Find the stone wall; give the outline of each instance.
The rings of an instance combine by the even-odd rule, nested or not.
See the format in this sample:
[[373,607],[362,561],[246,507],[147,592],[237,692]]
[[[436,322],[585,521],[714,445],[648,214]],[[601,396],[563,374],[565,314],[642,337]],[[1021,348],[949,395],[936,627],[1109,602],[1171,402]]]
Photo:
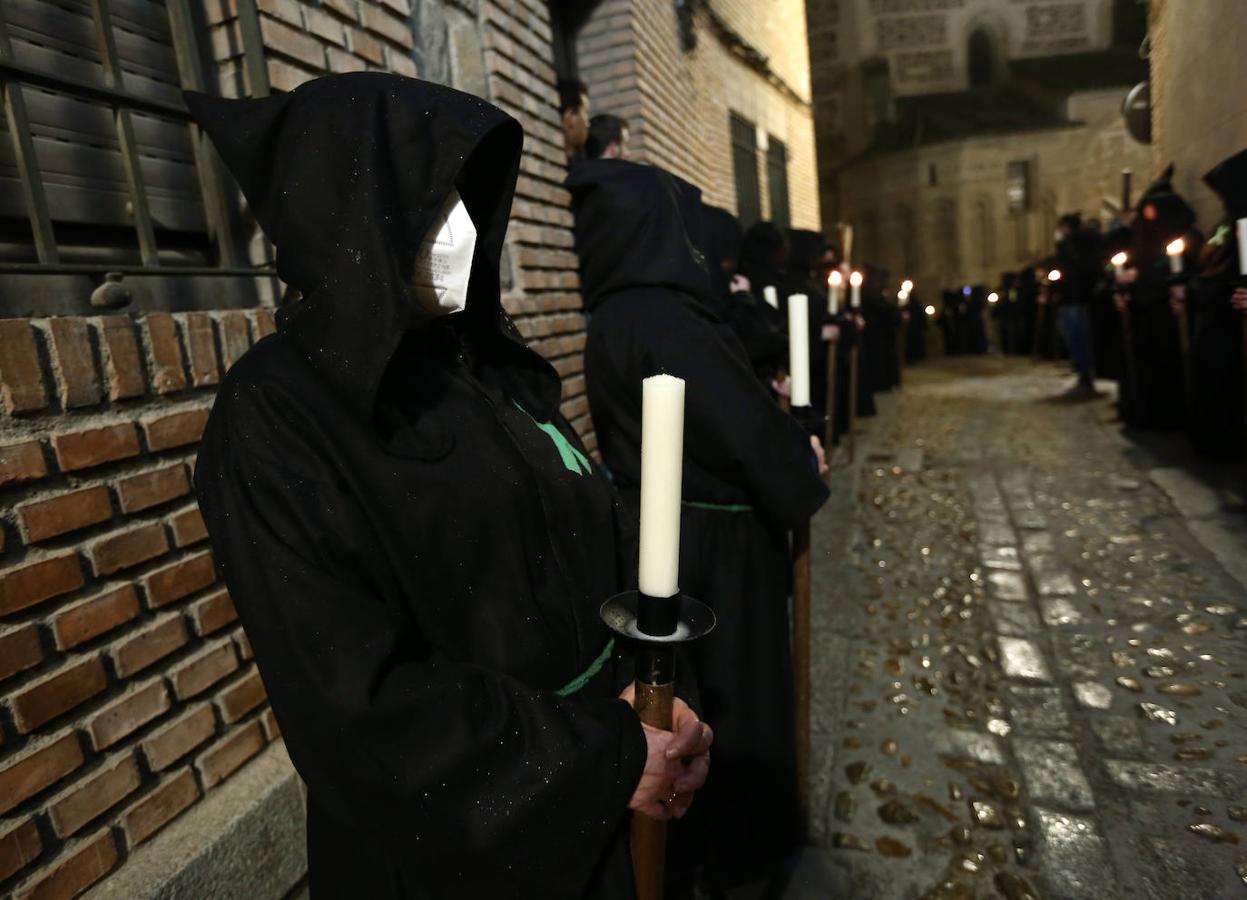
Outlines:
[[[260,679],[227,592],[218,582],[190,483],[197,442],[224,371],[274,326],[270,308],[163,313],[169,299],[135,290],[143,309],[100,316],[89,304],[89,288],[57,296],[56,307],[0,321],[0,797],[0,897],[70,897],[93,886],[94,896],[136,898],[187,882],[186,867],[212,872],[218,844],[236,868],[235,896],[255,900],[282,895],[299,875],[301,857],[250,879],[236,847],[263,844],[281,830],[284,849],[301,845],[290,829],[267,829],[265,815],[290,816],[292,777]],[[564,411],[592,445],[582,372],[583,322],[564,175],[548,8],[538,0],[256,0],[271,88],[282,91],[323,73],[374,69],[421,75],[484,96],[521,120],[526,144],[504,259],[504,303],[521,330],[563,375]],[[210,70],[227,96],[253,93],[244,64],[237,0],[198,0]],[[222,805],[212,799],[237,778],[281,779],[280,802],[254,810],[246,826],[218,821]],[[252,252],[264,252],[257,234]]]
[[[736,211],[736,202],[728,117],[732,111],[756,123],[760,134],[780,139],[787,147],[790,213],[794,227],[819,228],[819,203],[803,4],[798,0],[782,0],[768,5],[768,15],[761,19],[744,0],[699,4],[694,15],[695,49],[682,49],[675,5],[664,0],[603,0],[579,36],[578,49],[581,74],[590,89],[593,112],[612,112],[626,117],[631,125],[630,158],[664,167],[701,188],[707,202]],[[763,215],[769,208],[765,169],[760,169]]]
[[[926,292],[976,283],[995,284],[1003,271],[1015,270],[1054,251],[1052,237],[1058,215],[1074,210],[1106,221],[1120,196],[1121,170],[1127,167],[1136,173],[1136,184],[1151,171],[1151,149],[1127,137],[1119,115],[1120,89],[1074,95],[1070,115],[1080,123],[1070,127],[944,143],[860,161],[844,169],[837,184],[846,218],[857,226],[855,261],[886,266],[897,280],[911,276]],[[1025,213],[1009,212],[1006,200],[1006,170],[1011,161],[1029,162],[1031,205]]]
[[1247,83],[1247,57],[1242,50],[1247,41],[1247,12],[1237,0],[1202,0],[1198,4],[1175,0],[1151,0],[1150,17],[1154,147],[1154,166],[1157,171],[1171,161],[1176,164],[1175,186],[1198,209],[1200,226],[1209,230],[1222,216],[1221,202],[1200,181],[1202,175],[1224,158],[1247,147],[1247,92],[1241,86]]

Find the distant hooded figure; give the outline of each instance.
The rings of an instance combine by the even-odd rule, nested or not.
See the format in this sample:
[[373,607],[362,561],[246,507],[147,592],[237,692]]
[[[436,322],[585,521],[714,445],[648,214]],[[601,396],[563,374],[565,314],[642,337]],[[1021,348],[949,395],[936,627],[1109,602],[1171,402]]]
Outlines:
[[1196,277],[1189,288],[1189,302],[1193,309],[1195,326],[1192,337],[1190,409],[1188,428],[1192,442],[1201,453],[1221,459],[1242,458],[1244,451],[1244,374],[1243,313],[1233,308],[1230,297],[1241,283],[1239,249],[1236,237],[1236,221],[1247,216],[1247,149],[1221,162],[1204,176],[1204,182],[1222,201],[1225,214],[1199,255]]
[[700,216],[690,215],[697,189],[658,169],[617,160],[583,164],[569,175],[583,293],[590,317],[585,362],[589,401],[601,452],[626,499],[637,505],[641,471],[641,379],[664,371],[687,381],[680,572],[680,589],[714,607],[718,623],[712,638],[696,643],[692,650],[705,717],[715,726],[714,775],[678,832],[691,844],[705,838],[705,876],[718,888],[766,877],[793,850],[797,837],[792,685],[787,606],[788,562],[786,531],[818,509],[829,495],[816,470],[808,435],[777,406],[754,375],[740,341],[715,313],[701,247]]
[[499,260],[517,174],[522,134],[516,121],[482,100],[436,85],[380,73],[322,78],[267,100],[226,101],[190,93],[189,109],[217,146],[277,251],[278,273],[305,298],[280,314],[278,332],[260,342],[232,368],[218,393],[196,464],[196,488],[216,558],[247,632],[291,758],[307,786],[310,892],[319,897],[411,898],[500,896],[626,898],[634,895],[626,839],[629,804],[639,802],[638,778],[653,769],[655,737],[617,695],[628,677],[596,609],[632,579],[631,528],[614,493],[559,410],[560,382],[551,365],[524,345],[500,307]]

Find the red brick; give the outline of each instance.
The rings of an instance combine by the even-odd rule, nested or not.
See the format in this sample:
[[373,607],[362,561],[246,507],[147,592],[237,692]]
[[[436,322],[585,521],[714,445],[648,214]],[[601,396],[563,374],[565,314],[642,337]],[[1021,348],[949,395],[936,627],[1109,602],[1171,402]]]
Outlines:
[[50,557],[36,562],[22,564],[0,571],[0,616],[13,613],[77,589],[84,585],[84,576],[76,554],[69,552]]
[[219,743],[198,758],[196,764],[200,772],[205,788],[210,788],[220,783],[263,749],[266,742],[260,722],[256,720],[236,730]]
[[366,71],[368,67],[367,62],[351,53],[332,46],[327,48],[327,58],[329,71],[334,74]]
[[146,390],[143,367],[132,320],[126,314],[100,317],[96,322],[100,335],[101,354],[108,383],[108,395],[113,401],[141,396]]
[[180,464],[142,473],[119,480],[116,484],[117,491],[122,510],[126,513],[139,512],[189,494],[190,488],[184,464]]
[[271,51],[290,58],[316,69],[324,69],[324,47],[315,39],[300,29],[296,29],[270,18],[261,17],[261,30],[266,51]]
[[120,824],[131,849],[143,842],[195,803],[200,794],[192,771],[188,768],[168,778],[149,794],[121,815]]
[[355,0],[322,0],[323,6],[334,11],[344,17],[353,20],[358,20],[358,12]]
[[28,819],[0,834],[0,882],[32,862],[39,857],[43,850],[37,827],[33,819]]
[[[273,314],[270,309],[259,308],[252,311],[252,316],[256,334],[256,341],[276,332],[276,326]],[[326,5],[332,7],[333,3],[329,0],[326,0]]]
[[104,708],[91,719],[87,727],[96,750],[106,749],[161,715],[170,708],[171,702],[163,681],[156,679],[130,691]]
[[376,39],[364,31],[353,29],[350,33],[352,53],[375,65],[381,65],[384,61],[384,54],[383,45]]
[[266,692],[258,672],[254,671],[249,675],[223,692],[218,699],[218,705],[224,721],[231,725],[266,701]]
[[305,8],[306,24],[307,31],[319,38],[339,46],[345,46],[345,27],[339,18],[310,6]]
[[200,440],[209,415],[208,408],[197,408],[172,413],[143,420],[142,425],[149,449],[155,452],[194,443]]
[[10,702],[18,732],[28,733],[104,691],[107,685],[107,677],[100,657],[90,657],[68,665],[28,686],[12,697]]
[[137,456],[140,450],[134,425],[129,422],[52,436],[51,441],[58,464],[63,471],[75,471],[115,461]]
[[174,691],[178,699],[184,700],[206,690],[236,670],[239,666],[234,646],[229,640],[225,639],[203,650],[186,661],[171,674]]
[[18,517],[23,527],[27,543],[36,542],[48,539],[106,521],[112,517],[113,512],[107,489],[101,485],[61,494],[47,499],[20,504],[17,508]]
[[267,740],[272,741],[281,736],[281,730],[274,713],[270,707],[261,714],[260,720],[263,724],[266,734]]
[[176,562],[153,571],[144,577],[143,582],[149,606],[155,608],[165,605],[211,585],[216,580],[211,551],[205,551],[184,558]]
[[139,602],[136,588],[131,584],[124,584],[87,598],[60,612],[52,621],[52,628],[58,649],[70,649],[95,638],[135,618],[139,611]]
[[244,630],[240,629],[234,632],[234,638],[239,650],[239,654],[242,660],[247,661],[251,660],[253,656],[251,643]]
[[372,32],[380,35],[401,46],[410,46],[412,42],[412,33],[409,23],[394,16],[382,8],[371,4],[366,4],[361,7],[362,21],[365,28]]
[[6,679],[19,672],[31,668],[43,660],[37,625],[29,624],[0,635],[0,680]]
[[182,352],[178,340],[175,323],[171,315],[164,313],[151,313],[145,316],[143,323],[146,334],[147,349],[150,356],[153,389],[156,393],[165,394],[184,390],[187,385]]
[[155,772],[164,769],[204,743],[215,733],[216,726],[212,706],[203,704],[193,711],[156,731],[142,742],[141,747],[150,768]]
[[0,393],[6,412],[11,413],[43,409],[47,406],[47,398],[43,383],[36,342],[29,320],[23,319],[0,319]]
[[111,533],[93,542],[86,548],[94,573],[97,577],[114,573],[122,569],[134,566],[163,554],[169,549],[166,535],[162,525],[158,523],[150,523]]
[[40,443],[35,440],[24,443],[0,447],[0,487],[41,478],[48,474]]
[[183,647],[189,640],[184,618],[176,613],[155,622],[127,637],[110,652],[117,675],[122,678],[127,678]]
[[[259,11],[277,18],[297,27],[301,27],[302,21],[300,14],[300,4],[294,0],[257,0],[256,4]],[[235,5],[231,0],[231,6]]]
[[[222,355],[222,364],[227,372],[250,347],[250,340],[247,317],[244,311],[231,311],[220,314],[217,322],[220,332],[220,339]],[[309,7],[307,11],[310,15],[314,10]]]
[[92,405],[101,402],[102,390],[93,357],[87,320],[76,317],[56,317],[48,320],[49,345],[61,403],[66,408]]
[[49,817],[57,835],[62,838],[70,837],[91,821],[133,793],[140,786],[142,778],[137,764],[132,754],[128,754],[75,785],[60,798],[49,805]]
[[219,384],[220,378],[215,341],[210,315],[204,313],[187,313],[182,318],[183,330],[192,383],[196,387]]
[[174,513],[168,520],[173,534],[175,546],[179,548],[202,541],[208,536],[205,524],[198,506],[194,505]]
[[222,589],[207,596],[196,602],[191,608],[190,613],[198,634],[202,636],[214,632],[236,620],[237,614],[228,590]]
[[76,733],[70,732],[27,753],[19,759],[8,762],[4,768],[0,768],[0,814],[5,814],[29,798],[44,790],[81,766],[85,760]]
[[26,889],[15,895],[16,900],[66,900],[78,895],[109,872],[118,863],[118,852],[111,831],[105,829],[90,838],[66,848],[53,864],[45,869]]

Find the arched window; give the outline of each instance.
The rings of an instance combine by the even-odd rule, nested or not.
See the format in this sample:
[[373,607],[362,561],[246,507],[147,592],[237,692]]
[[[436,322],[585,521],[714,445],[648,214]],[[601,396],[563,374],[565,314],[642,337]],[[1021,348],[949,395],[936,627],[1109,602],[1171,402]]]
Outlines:
[[992,37],[986,29],[980,28],[971,33],[968,45],[968,68],[969,82],[972,87],[988,85],[994,80],[995,66],[995,54]]

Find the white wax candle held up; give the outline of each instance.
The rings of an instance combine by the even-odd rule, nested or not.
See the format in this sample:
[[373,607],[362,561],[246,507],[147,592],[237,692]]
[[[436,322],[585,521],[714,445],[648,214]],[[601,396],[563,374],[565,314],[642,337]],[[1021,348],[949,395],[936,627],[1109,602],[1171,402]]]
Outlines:
[[1237,235],[1239,262],[1240,275],[1247,276],[1247,218],[1241,218],[1237,220]]
[[1184,272],[1183,254],[1185,250],[1185,242],[1180,238],[1170,243],[1166,248],[1169,259],[1169,263],[1172,275],[1180,275]]
[[776,310],[779,308],[777,287],[768,285],[763,288],[763,296],[766,303]]
[[804,294],[793,294],[788,297],[789,351],[789,369],[791,380],[791,391],[790,398],[792,407],[810,407],[810,391],[808,315],[808,296]]
[[1116,280],[1121,280],[1128,257],[1125,252],[1118,252],[1110,260],[1114,268],[1114,272]]
[[850,302],[851,308],[856,309],[861,308],[861,288],[864,278],[861,272],[853,271],[850,276],[851,295]]
[[641,593],[656,598],[674,597],[679,591],[679,565],[685,384],[683,379],[664,374],[646,378],[643,382],[639,555],[638,587]]
[[829,284],[828,307],[828,311],[830,315],[834,316],[838,315],[839,307],[839,295],[843,280],[842,274],[837,270],[833,270],[830,274],[828,280]]

